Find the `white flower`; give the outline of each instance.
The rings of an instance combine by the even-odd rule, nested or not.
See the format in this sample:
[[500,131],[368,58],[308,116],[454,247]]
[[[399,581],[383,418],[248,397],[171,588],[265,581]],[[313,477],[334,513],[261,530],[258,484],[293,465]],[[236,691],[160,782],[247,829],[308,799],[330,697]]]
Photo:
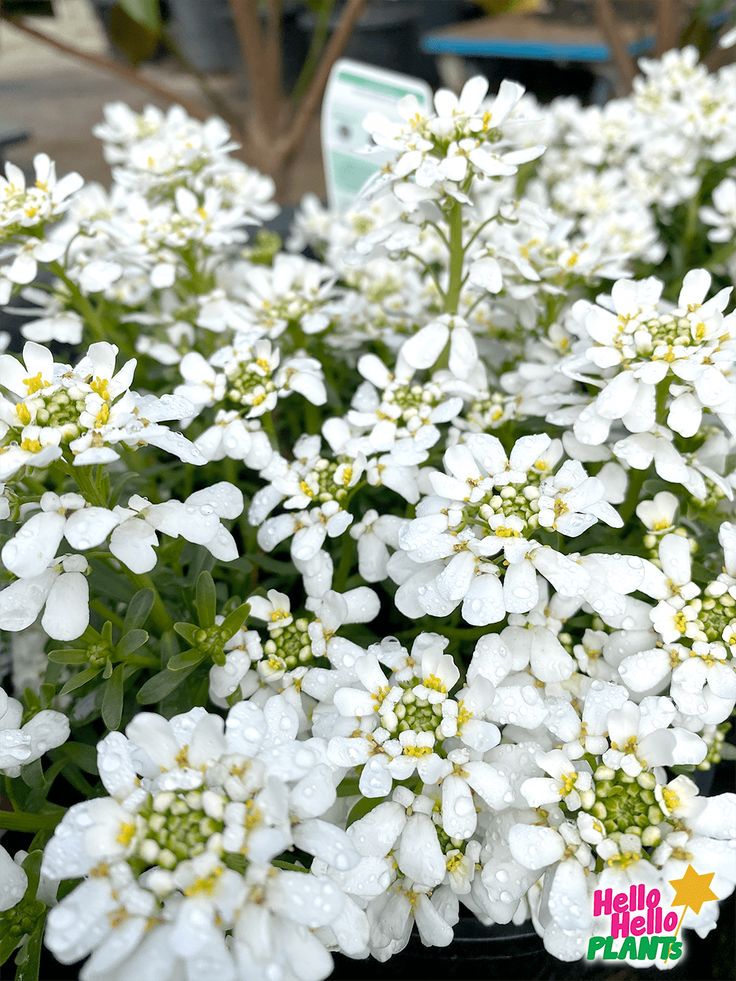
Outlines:
[[5,227],[33,228],[61,215],[69,205],[69,197],[82,187],[83,182],[80,174],[72,173],[57,181],[55,165],[46,154],[36,154],[33,161],[35,181],[29,186],[21,169],[9,162],[5,166],[5,176],[0,175],[0,223]]
[[550,528],[570,536],[577,536],[601,519],[613,527],[621,527],[624,522],[604,498],[605,491],[602,482],[596,478],[587,476],[583,467],[578,461],[571,460],[565,462],[555,475],[541,482],[539,503],[539,522],[543,527]]
[[620,768],[628,775],[636,777],[645,769],[663,765],[696,764],[702,761],[706,752],[705,743],[695,734],[679,727],[670,727],[675,715],[674,704],[667,698],[645,697],[639,705],[629,702],[608,716],[608,729],[611,748],[602,755],[603,762],[614,770]]
[[27,875],[19,863],[15,862],[8,852],[0,844],[0,914],[11,909],[20,902],[26,891],[28,883]]
[[291,323],[298,324],[306,334],[320,333],[329,326],[330,317],[326,307],[333,294],[334,279],[329,269],[316,262],[297,256],[280,254],[276,257],[273,267],[254,266],[249,269],[243,300],[245,305],[244,313],[247,323],[257,327],[272,339],[281,335]]
[[[462,192],[451,185],[462,185],[470,175],[488,178],[514,175],[520,164],[538,157],[543,148],[512,149],[508,139],[502,135],[502,128],[523,94],[523,88],[515,83],[504,80],[493,103],[485,111],[482,104],[488,89],[487,80],[477,76],[466,83],[459,98],[446,89],[435,93],[434,114],[424,115],[414,96],[404,97],[397,106],[402,122],[395,123],[378,113],[369,113],[362,123],[377,146],[395,151],[395,159],[376,182],[379,188],[387,179],[393,183],[396,196],[404,202],[414,200],[409,188],[417,188],[416,200],[433,197],[432,191],[436,186],[443,187],[448,195],[462,200]],[[413,184],[404,183],[410,177]]]
[[[736,228],[736,181],[732,178],[726,178],[715,188],[712,194],[712,207],[706,206],[701,208],[699,214],[702,221],[711,227],[708,233],[708,238],[714,242],[726,242],[731,238]],[[732,33],[736,41],[736,34]]]
[[637,515],[651,533],[664,534],[674,529],[674,522],[678,507],[678,498],[668,491],[661,491],[656,494],[652,500],[641,501],[636,508]]
[[72,640],[84,633],[89,623],[89,589],[87,577],[90,566],[82,555],[62,555],[52,561],[49,567],[39,574],[16,580],[0,592],[0,623],[3,629],[13,632],[24,630],[33,624],[43,609],[41,625],[51,638],[58,640]]
[[[344,898],[333,882],[316,876],[273,868],[271,861],[280,853],[296,846],[345,871],[359,859],[344,832],[318,818],[335,800],[335,776],[320,761],[320,744],[296,744],[297,715],[278,697],[260,709],[246,702],[231,710],[226,721],[199,708],[168,721],[151,713],[136,716],[123,735],[111,732],[98,746],[99,770],[109,796],[77,804],[68,811],[45,850],[43,868],[47,876],[84,879],[53,911],[48,922],[47,943],[59,961],[71,962],[92,953],[85,975],[96,979],[109,959],[134,971],[144,927],[165,971],[178,970],[181,957],[192,956],[235,977],[237,960],[251,951],[258,961],[264,956],[251,929],[270,916],[278,933],[291,923],[307,956],[316,957],[319,969],[307,977],[322,978],[330,969],[329,957],[308,932],[328,924],[340,911]],[[248,852],[246,871],[234,871],[224,860]],[[225,930],[235,936],[235,950],[225,944]],[[267,961],[285,955],[269,951]]]
[[20,579],[42,574],[52,562],[63,538],[76,550],[85,550],[97,547],[104,541],[119,522],[118,514],[108,509],[90,506],[81,495],[74,493],[59,495],[47,491],[40,498],[40,510],[27,519],[13,537],[7,541],[2,550],[2,560],[6,568]]
[[371,583],[383,581],[387,575],[387,565],[389,557],[389,548],[397,550],[399,532],[402,522],[398,515],[379,515],[374,509],[370,509],[363,515],[362,519],[350,527],[350,536],[357,541],[359,571],[364,580]]
[[134,572],[142,573],[152,570],[157,562],[154,548],[158,543],[156,532],[175,538],[180,537],[205,548],[220,561],[233,561],[239,554],[233,535],[223,526],[222,519],[234,519],[243,511],[243,494],[233,485],[224,481],[194,493],[183,502],[171,500],[161,504],[154,504],[136,494],[129,499],[127,508],[117,507],[116,512],[119,521],[110,538],[110,551]]
[[522,784],[521,791],[530,806],[535,807],[564,800],[566,807],[571,811],[577,811],[581,806],[583,799],[589,799],[592,783],[592,775],[586,763],[574,763],[562,750],[553,750],[547,753],[537,754],[537,764],[550,776],[541,778],[530,778]]
[[132,446],[149,444],[159,446],[192,463],[201,463],[204,459],[184,437],[159,424],[162,420],[184,418],[192,412],[190,403],[172,396],[141,396],[129,389],[135,368],[134,359],[115,371],[117,347],[105,342],[93,343],[73,370],[54,363],[50,351],[29,340],[25,345],[23,363],[8,354],[0,357],[0,385],[15,396],[14,402],[0,396],[0,430],[3,434],[1,474],[9,477],[25,465],[44,466],[61,455],[67,444],[72,452],[74,464],[78,466],[115,461],[119,456],[113,445],[122,442]]
[[476,367],[478,355],[474,339],[465,321],[461,318],[449,315],[444,315],[423,327],[402,345],[398,356],[415,370],[428,369],[435,365],[449,343],[449,367],[452,374],[461,379],[467,378]]
[[[61,713],[51,710],[43,710],[35,714],[26,722],[22,723],[23,707],[19,701],[8,696],[4,690],[0,687],[0,772],[10,777],[16,777],[20,774],[22,766],[37,760],[49,750],[60,746],[69,738],[70,732],[69,720]],[[6,854],[0,847],[0,859]],[[0,883],[5,883],[2,876]],[[0,910],[7,908],[0,905]]]
[[[582,596],[591,580],[582,563],[574,562],[551,547],[536,542],[533,536],[541,523],[539,473],[536,463],[551,443],[547,435],[521,437],[508,458],[498,438],[485,434],[470,434],[464,443],[447,449],[444,459],[445,472],[430,473],[429,480],[435,495],[425,497],[417,508],[417,517],[402,529],[398,544],[411,563],[425,567],[405,578],[395,596],[399,610],[414,617],[419,609],[436,616],[446,616],[462,602],[462,616],[467,622],[480,625],[501,621],[506,613],[525,613],[536,605],[539,595],[537,572],[544,576],[564,596]],[[614,525],[620,520],[605,500],[603,483],[586,479],[583,469],[576,464],[562,470],[563,497],[545,500],[544,520],[558,527],[561,532],[577,536],[601,516]],[[567,510],[579,507],[583,513],[579,520],[563,520]],[[389,572],[393,577],[400,568],[395,556],[389,562]],[[556,495],[558,489],[547,480],[543,487]],[[579,486],[575,492],[569,485],[572,478]],[[494,557],[503,553],[503,566]],[[563,496],[570,490],[569,505]]]

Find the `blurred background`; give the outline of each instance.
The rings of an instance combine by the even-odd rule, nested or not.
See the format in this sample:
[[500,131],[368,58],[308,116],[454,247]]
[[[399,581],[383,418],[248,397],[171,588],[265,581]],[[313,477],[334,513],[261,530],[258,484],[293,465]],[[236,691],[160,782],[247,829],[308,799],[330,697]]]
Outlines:
[[220,114],[229,121],[245,159],[275,177],[281,202],[296,202],[308,190],[323,195],[324,185],[319,136],[319,108],[330,69],[336,58],[344,55],[456,88],[478,70],[495,82],[504,77],[516,78],[545,102],[558,95],[575,95],[585,102],[600,102],[631,87],[637,56],[658,53],[677,45],[694,42],[713,65],[732,55],[716,43],[734,20],[733,0],[0,0],[0,154],[27,168],[34,154],[42,149],[56,159],[60,174],[76,168],[89,180],[107,180],[107,169],[91,130],[108,102],[121,100],[138,109],[151,102],[163,106],[178,102],[194,115]]

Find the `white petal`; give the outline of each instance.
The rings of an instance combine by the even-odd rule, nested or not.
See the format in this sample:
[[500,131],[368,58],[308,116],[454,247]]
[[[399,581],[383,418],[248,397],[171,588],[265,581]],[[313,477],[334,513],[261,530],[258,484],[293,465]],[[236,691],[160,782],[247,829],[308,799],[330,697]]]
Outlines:
[[64,532],[65,520],[64,515],[54,512],[42,512],[34,515],[19,528],[14,537],[7,542],[2,550],[2,560],[7,569],[18,577],[25,578],[41,575],[48,568],[56,553]]
[[20,902],[24,895],[28,884],[26,874],[20,865],[16,864],[6,850],[0,844],[0,913],[10,909]]
[[517,824],[510,829],[508,841],[512,856],[522,867],[534,870],[541,869],[559,860],[564,853],[565,847],[562,837],[554,830],[548,827]]
[[404,874],[418,883],[431,888],[441,883],[445,876],[446,868],[444,855],[438,840],[436,830],[431,818],[424,814],[412,814],[401,837],[397,859],[399,867]]

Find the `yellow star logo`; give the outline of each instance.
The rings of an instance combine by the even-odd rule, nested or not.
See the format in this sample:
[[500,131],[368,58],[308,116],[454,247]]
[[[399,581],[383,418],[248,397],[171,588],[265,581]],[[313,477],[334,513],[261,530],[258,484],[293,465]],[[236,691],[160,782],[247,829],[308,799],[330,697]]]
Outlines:
[[711,883],[715,873],[698,874],[692,865],[688,865],[684,876],[680,879],[670,880],[669,884],[675,889],[675,896],[671,903],[672,906],[682,906],[691,908],[697,915],[705,902],[719,899],[711,888]]

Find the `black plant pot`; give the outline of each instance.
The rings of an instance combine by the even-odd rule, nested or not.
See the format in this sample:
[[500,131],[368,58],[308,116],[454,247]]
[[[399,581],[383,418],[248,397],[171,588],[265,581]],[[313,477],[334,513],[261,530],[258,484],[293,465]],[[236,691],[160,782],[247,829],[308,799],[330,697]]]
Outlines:
[[[396,0],[372,0],[358,21],[345,51],[345,57],[410,74],[416,74],[418,54],[418,25],[423,2],[400,2]],[[315,15],[308,9],[299,14],[298,22],[305,35],[309,38],[316,27]],[[333,31],[340,19],[341,8],[338,4],[330,19],[329,30]]]
[[170,0],[169,34],[184,58],[195,70],[204,73],[235,71],[241,64],[241,54],[228,0],[207,0],[207,4],[199,0]]
[[386,981],[405,979],[464,979],[530,979],[541,977],[550,960],[529,921],[519,926],[513,924],[485,926],[473,917],[461,917],[455,928],[455,940],[447,948],[425,947],[415,932],[406,948],[384,964],[371,959],[356,961],[339,955],[335,956],[335,969],[331,978],[347,981],[362,981],[366,979],[380,979]]

